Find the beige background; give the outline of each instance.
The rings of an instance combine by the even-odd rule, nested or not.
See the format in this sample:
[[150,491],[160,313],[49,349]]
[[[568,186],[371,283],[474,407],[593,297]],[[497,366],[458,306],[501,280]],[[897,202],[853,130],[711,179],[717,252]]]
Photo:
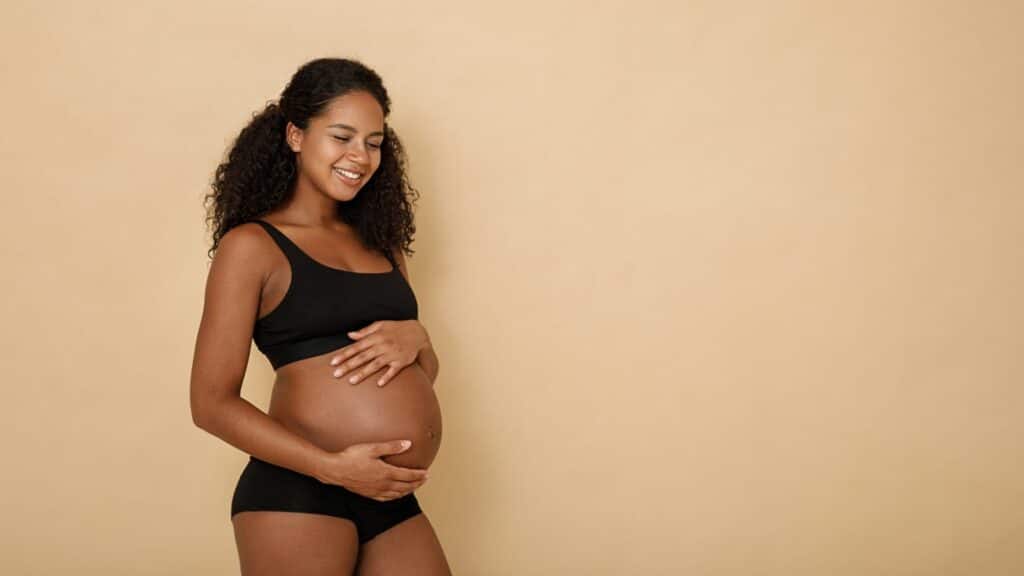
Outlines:
[[[1017,2],[472,2],[245,2],[5,2],[0,12],[4,81],[2,226],[4,395],[1,554],[4,574],[229,574],[238,568],[228,515],[231,490],[247,456],[192,425],[188,407],[189,371],[208,262],[201,198],[227,143],[306,59],[354,55],[380,71],[394,99],[392,122],[409,146],[413,182],[421,191],[411,276],[442,365],[437,387],[445,417],[445,441],[428,484],[418,493],[457,574],[976,575],[1024,573],[1022,290],[1024,4]],[[255,349],[243,394],[265,407],[273,372]]]

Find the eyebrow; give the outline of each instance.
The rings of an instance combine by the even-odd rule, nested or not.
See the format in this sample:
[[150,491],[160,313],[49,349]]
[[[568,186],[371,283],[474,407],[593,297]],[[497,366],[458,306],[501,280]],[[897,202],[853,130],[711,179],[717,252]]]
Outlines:
[[[356,128],[346,124],[340,123],[336,123],[338,124],[333,124],[328,126],[328,128],[337,127],[347,129],[353,131],[357,131]],[[369,136],[384,136],[384,133],[380,131],[375,131],[377,132],[370,133]]]

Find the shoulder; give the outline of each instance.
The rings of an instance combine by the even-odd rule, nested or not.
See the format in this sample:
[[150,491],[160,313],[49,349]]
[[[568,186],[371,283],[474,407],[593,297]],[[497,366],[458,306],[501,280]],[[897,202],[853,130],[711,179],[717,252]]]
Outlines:
[[272,263],[273,247],[273,241],[265,230],[257,222],[247,222],[229,229],[221,238],[214,256],[214,262],[220,262],[222,267],[228,267],[234,269],[245,269],[262,276],[268,272]]
[[231,228],[222,236],[218,245],[217,254],[223,249],[232,254],[239,253],[251,253],[263,251],[271,240],[267,232],[257,222],[245,222]]

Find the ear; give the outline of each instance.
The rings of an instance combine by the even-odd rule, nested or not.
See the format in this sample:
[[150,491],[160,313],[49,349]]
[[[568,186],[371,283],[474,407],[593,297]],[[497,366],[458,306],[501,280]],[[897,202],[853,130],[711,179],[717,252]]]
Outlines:
[[303,137],[303,131],[289,121],[286,125],[286,142],[293,152],[297,153],[301,151],[301,144]]

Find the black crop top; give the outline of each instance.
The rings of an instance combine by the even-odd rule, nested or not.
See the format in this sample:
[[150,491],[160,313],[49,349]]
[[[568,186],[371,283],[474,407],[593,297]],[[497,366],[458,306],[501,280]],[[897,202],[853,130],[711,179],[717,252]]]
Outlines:
[[391,254],[386,254],[393,267],[389,272],[363,273],[344,270],[323,265],[304,252],[276,227],[263,220],[254,220],[267,231],[286,256],[291,266],[291,281],[284,297],[275,308],[254,323],[253,338],[256,346],[268,359],[275,370],[288,363],[333,351],[354,342],[346,332],[358,330],[378,320],[418,319],[418,304],[412,289],[406,281]]

